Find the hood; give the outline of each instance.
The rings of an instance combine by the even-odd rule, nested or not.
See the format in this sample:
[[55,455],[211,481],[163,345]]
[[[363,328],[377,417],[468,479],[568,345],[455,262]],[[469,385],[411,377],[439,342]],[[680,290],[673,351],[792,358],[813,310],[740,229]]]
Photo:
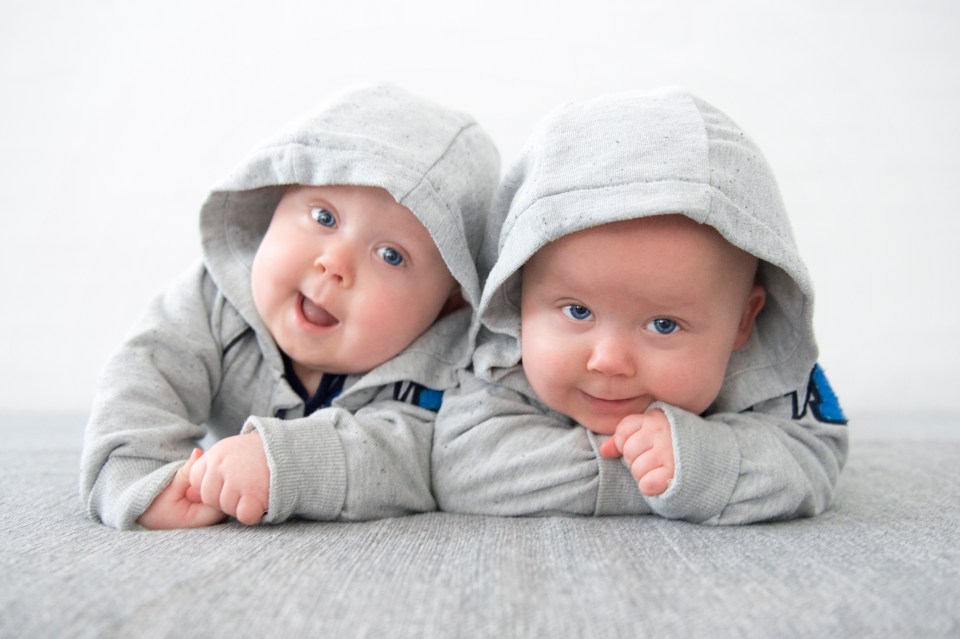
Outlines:
[[216,284],[249,323],[263,333],[250,290],[250,271],[254,256],[286,185],[364,185],[384,188],[401,204],[410,209],[430,233],[448,267],[461,286],[465,300],[476,310],[481,291],[475,266],[493,193],[499,178],[499,156],[493,141],[469,115],[442,107],[391,85],[356,88],[339,94],[310,115],[286,127],[283,132],[259,146],[232,173],[212,190],[201,211],[201,234],[205,264]]
[[807,271],[800,258],[774,175],[758,148],[730,118],[700,99],[676,87],[654,91],[613,94],[560,107],[540,122],[516,162],[509,168],[494,201],[487,238],[496,237],[495,229],[500,228],[498,243],[486,241],[480,260],[481,273],[487,277],[479,312],[484,329],[473,363],[478,373],[489,378],[505,377],[509,368],[520,363],[519,331],[520,269],[545,244],[579,230],[611,222],[677,212],[716,229],[733,244],[761,259],[757,280],[767,288],[767,299],[748,344],[733,354],[714,411],[738,411],[804,386],[818,354],[812,327],[813,291]]

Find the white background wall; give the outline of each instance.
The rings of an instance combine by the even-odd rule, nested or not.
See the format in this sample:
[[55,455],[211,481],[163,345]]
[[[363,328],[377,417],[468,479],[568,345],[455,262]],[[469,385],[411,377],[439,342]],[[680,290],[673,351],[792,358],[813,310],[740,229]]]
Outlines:
[[197,211],[208,187],[232,168],[252,146],[335,90],[364,81],[387,80],[474,114],[496,138],[505,162],[512,161],[535,121],[557,103],[610,91],[682,83],[726,111],[759,142],[778,174],[798,240],[817,285],[817,327],[823,362],[848,414],[960,412],[960,220],[957,187],[960,176],[960,4],[949,0],[673,1],[524,2],[520,0],[315,2],[215,0],[136,3],[118,1],[3,0],[0,42],[0,410],[87,411],[98,370],[149,299],[198,256]]

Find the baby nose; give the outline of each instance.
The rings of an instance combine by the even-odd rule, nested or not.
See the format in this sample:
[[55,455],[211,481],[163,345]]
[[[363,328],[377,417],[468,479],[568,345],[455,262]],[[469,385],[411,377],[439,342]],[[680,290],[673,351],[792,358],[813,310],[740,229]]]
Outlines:
[[337,247],[327,247],[314,259],[314,268],[323,273],[336,280],[340,285],[348,287],[352,285],[354,271],[351,259],[349,253],[345,248]]
[[624,339],[614,335],[601,337],[592,347],[587,363],[588,370],[607,375],[615,375],[632,376],[636,374],[636,366],[629,340]]

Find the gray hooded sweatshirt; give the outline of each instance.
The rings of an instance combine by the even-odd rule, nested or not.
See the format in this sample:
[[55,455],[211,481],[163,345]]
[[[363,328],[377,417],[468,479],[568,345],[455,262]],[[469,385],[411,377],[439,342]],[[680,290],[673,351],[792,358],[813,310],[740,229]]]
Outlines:
[[[648,93],[623,93],[564,106],[546,117],[537,127],[518,160],[508,172],[495,198],[480,269],[489,273],[479,311],[482,322],[472,371],[464,371],[457,395],[448,394],[436,422],[433,454],[434,490],[440,509],[460,512],[517,515],[552,513],[603,514],[655,514],[698,522],[728,524],[814,515],[828,507],[847,453],[847,422],[819,366],[812,324],[813,294],[810,278],[800,258],[774,177],[759,150],[729,118],[699,99],[675,88]],[[547,243],[584,228],[621,220],[678,212],[718,230],[728,241],[762,260],[757,278],[767,291],[767,300],[746,346],[732,354],[719,396],[705,414],[697,415],[657,401],[649,409],[662,409],[670,422],[676,466],[672,485],[658,497],[643,497],[622,461],[601,458],[596,451],[604,439],[541,404],[525,378],[520,359],[520,271],[529,258]]]
[[[276,523],[295,516],[323,520],[361,520],[435,509],[429,467],[433,423],[440,394],[457,383],[456,371],[470,361],[469,328],[481,294],[476,264],[491,199],[499,177],[499,156],[491,139],[468,115],[437,106],[394,87],[380,86],[348,91],[259,148],[210,194],[199,215],[204,259],[155,300],[103,372],[87,429],[81,469],[81,493],[91,517],[116,528],[131,528],[202,439],[209,442],[256,429],[262,437],[270,471],[269,506],[263,522]],[[399,355],[365,374],[347,376],[331,405],[304,416],[305,402],[286,379],[283,358],[254,308],[250,279],[251,263],[285,185],[378,185],[411,210],[428,230],[470,307],[441,318]]]

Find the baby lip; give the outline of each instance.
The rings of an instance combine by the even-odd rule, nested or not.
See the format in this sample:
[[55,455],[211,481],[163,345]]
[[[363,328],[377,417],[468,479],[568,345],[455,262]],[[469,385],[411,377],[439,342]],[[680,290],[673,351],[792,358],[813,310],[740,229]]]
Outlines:
[[586,396],[595,401],[603,403],[615,404],[622,403],[630,402],[634,399],[633,397],[611,398],[596,395],[583,391]]
[[337,318],[323,308],[315,304],[308,298],[304,296],[301,302],[301,308],[304,318],[311,324],[321,327],[330,327],[340,323]]

